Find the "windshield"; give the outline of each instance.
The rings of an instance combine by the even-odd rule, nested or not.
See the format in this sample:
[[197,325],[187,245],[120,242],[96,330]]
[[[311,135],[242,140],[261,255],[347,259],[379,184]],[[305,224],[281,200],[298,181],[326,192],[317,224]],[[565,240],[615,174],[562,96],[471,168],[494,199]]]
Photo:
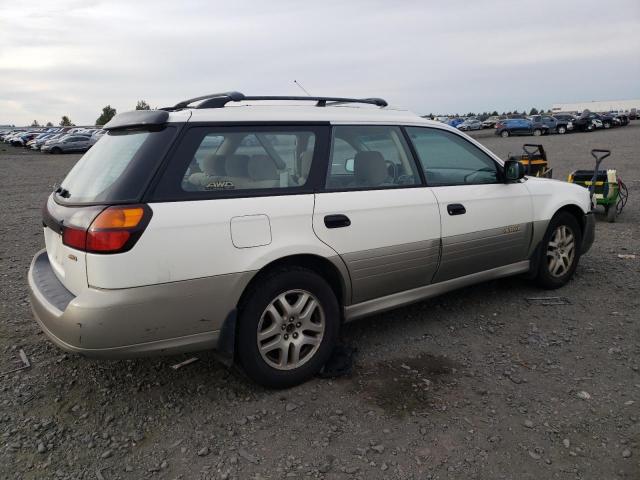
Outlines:
[[163,156],[168,145],[177,130],[173,126],[158,130],[111,131],[102,136],[73,167],[56,192],[56,199],[63,202],[74,203],[118,202],[133,202],[139,199]]

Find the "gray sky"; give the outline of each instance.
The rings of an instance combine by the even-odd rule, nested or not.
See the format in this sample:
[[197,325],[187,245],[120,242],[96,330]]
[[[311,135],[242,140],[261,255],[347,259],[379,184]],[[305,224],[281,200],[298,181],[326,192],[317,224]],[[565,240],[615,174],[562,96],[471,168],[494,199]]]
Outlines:
[[554,102],[640,98],[640,0],[440,1],[332,1],[248,1],[31,0],[27,2],[0,0],[0,124],[54,121],[56,125],[64,113],[77,124],[92,124],[107,103],[121,111],[133,109],[137,100],[144,99],[154,106],[167,106],[187,98],[217,91],[238,90],[248,94],[302,94],[292,81],[296,78],[313,95],[378,96],[421,113],[547,108]]

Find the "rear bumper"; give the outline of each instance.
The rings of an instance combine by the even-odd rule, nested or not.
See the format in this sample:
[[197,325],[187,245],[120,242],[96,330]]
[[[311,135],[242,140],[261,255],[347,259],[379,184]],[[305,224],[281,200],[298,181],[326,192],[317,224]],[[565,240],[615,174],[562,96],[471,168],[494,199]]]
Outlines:
[[113,358],[128,358],[140,356],[178,353],[216,348],[226,319],[231,317],[247,276],[243,274],[225,275],[216,277],[125,289],[113,290],[86,288],[77,297],[68,291],[55,275],[47,257],[46,251],[42,250],[35,255],[28,272],[28,283],[32,310],[39,325],[52,342],[64,350],[92,357]]
[[582,243],[581,254],[586,253],[591,247],[595,239],[595,218],[594,213],[590,212],[584,215],[584,226]]

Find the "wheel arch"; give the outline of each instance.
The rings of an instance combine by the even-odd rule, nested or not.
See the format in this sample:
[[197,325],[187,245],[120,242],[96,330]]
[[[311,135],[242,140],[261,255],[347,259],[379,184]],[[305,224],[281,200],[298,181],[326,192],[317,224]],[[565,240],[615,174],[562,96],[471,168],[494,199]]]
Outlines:
[[259,282],[273,271],[291,266],[307,268],[315,272],[324,278],[335,293],[341,312],[341,321],[344,321],[343,307],[351,302],[351,282],[347,267],[339,256],[330,259],[319,255],[309,254],[292,254],[272,261],[258,270],[248,282],[239,298],[236,308],[229,313],[222,326],[217,347],[219,358],[222,362],[230,365],[236,361],[236,346],[238,323],[238,318],[244,303],[251,291]]
[[585,219],[585,214],[582,209],[582,208],[575,204],[566,204],[557,209],[553,216],[554,216],[561,212],[566,212],[572,215],[576,220],[581,229],[581,234],[584,236],[586,224]]
[[347,268],[341,258],[337,256],[331,259],[313,254],[292,254],[272,261],[264,266],[255,273],[243,291],[237,305],[240,310],[243,304],[252,288],[258,283],[267,275],[276,270],[294,266],[306,268],[313,271],[325,279],[334,292],[340,306],[342,307],[349,304],[351,299],[351,283]]

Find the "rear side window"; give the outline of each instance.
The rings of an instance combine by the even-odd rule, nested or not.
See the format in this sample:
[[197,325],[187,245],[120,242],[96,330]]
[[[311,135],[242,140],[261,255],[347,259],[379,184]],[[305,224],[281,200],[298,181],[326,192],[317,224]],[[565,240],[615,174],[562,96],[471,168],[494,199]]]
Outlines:
[[[139,200],[176,133],[176,127],[167,127],[160,130],[111,131],[104,135],[75,165],[61,184],[62,191],[56,195],[56,200],[62,203],[103,203],[134,202]],[[70,141],[87,141],[86,137],[71,137]]]
[[462,137],[454,133],[437,129],[418,127],[407,127],[407,132],[413,144],[425,173],[428,186],[488,184],[498,182],[498,172],[496,164],[493,159]]
[[304,186],[308,179],[317,136],[311,130],[288,131],[258,132],[248,131],[218,132],[214,131],[206,134],[201,140],[190,162],[182,176],[181,186],[183,191],[258,190],[264,189],[295,188]]

